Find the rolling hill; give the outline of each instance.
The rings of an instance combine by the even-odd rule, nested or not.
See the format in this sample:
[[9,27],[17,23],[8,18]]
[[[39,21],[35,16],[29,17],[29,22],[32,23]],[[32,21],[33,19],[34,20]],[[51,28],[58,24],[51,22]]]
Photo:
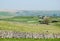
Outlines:
[[9,18],[15,16],[13,17],[18,16],[59,16],[60,18],[60,11],[45,11],[33,10],[19,10],[21,11],[10,12],[12,11],[8,12],[10,11],[0,11],[0,18]]

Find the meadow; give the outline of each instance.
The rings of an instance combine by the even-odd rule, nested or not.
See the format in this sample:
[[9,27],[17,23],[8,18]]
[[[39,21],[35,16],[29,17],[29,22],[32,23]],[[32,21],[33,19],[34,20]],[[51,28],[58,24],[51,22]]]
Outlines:
[[[10,18],[0,19],[0,30],[13,31],[24,32],[28,32],[32,33],[30,32],[35,33],[48,33],[45,31],[49,31],[47,32],[51,34],[52,33],[57,33],[55,34],[60,33],[60,22],[54,23],[49,23],[49,25],[43,24],[41,24],[38,22],[39,18],[37,17],[25,17],[27,16],[23,17],[17,16],[19,17],[14,17]],[[0,41],[60,41],[60,39],[31,39],[27,38],[29,39],[23,38],[0,38]],[[60,20],[60,18],[51,18],[54,19]]]
[[[28,32],[39,33],[43,33],[44,31],[44,34],[47,30],[49,33],[60,33],[60,22],[54,23],[49,23],[49,25],[43,24],[41,24],[37,21],[39,20],[38,17],[25,17],[27,16],[23,17],[18,16],[18,17],[9,18],[3,19],[0,20],[0,30],[8,30],[9,32],[9,30],[22,32]],[[60,20],[60,18],[57,18],[57,20]],[[51,19],[56,19],[54,18],[53,18]]]

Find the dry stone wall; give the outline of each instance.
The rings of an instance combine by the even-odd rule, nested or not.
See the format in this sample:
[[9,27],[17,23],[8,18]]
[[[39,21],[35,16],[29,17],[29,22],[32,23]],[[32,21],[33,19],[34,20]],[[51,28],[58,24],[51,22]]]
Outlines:
[[0,31],[0,38],[40,38],[38,39],[43,38],[60,38],[60,33],[58,34],[50,34],[38,33],[33,33],[21,32],[9,31]]

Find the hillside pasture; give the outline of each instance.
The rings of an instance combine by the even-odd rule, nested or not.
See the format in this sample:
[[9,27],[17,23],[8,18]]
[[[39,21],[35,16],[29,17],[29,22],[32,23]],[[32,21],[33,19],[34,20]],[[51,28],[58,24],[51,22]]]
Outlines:
[[48,31],[50,33],[60,33],[60,27],[59,26],[55,26],[54,24],[49,25],[43,24],[39,24],[35,23],[37,24],[33,23],[28,23],[16,22],[3,21],[0,21],[0,30],[4,30],[13,31],[26,32],[31,32],[38,33],[42,33]]

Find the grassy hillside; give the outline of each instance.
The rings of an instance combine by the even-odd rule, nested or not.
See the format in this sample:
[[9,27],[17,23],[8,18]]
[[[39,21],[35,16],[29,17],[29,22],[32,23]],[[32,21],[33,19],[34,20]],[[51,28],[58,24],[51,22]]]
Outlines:
[[[38,16],[17,16],[10,18],[12,17],[8,18],[5,18],[7,15],[8,17],[15,14],[11,14],[8,12],[0,12],[0,16],[6,16],[4,18],[6,19],[0,19],[0,30],[10,30],[14,31],[27,32],[42,32],[40,33],[48,31],[50,33],[60,33],[60,25],[59,27],[60,23],[60,22],[58,23],[50,23],[50,25],[43,24],[39,24],[38,22],[39,20]],[[53,18],[51,19],[56,19],[60,21],[60,18]]]
[[[55,23],[49,23],[49,25],[43,24],[41,24],[37,21],[39,21],[39,18],[36,16],[33,17],[33,16],[14,16],[14,15],[14,14],[7,12],[0,12],[0,30],[13,31],[23,32],[27,32],[40,33],[47,33],[48,30],[48,33],[60,33],[60,22]],[[0,38],[0,41],[60,41],[60,39],[19,39],[13,38],[7,39],[9,38],[3,38],[5,39]],[[58,18],[55,17],[50,18],[53,20],[59,20],[60,21],[60,16],[59,18],[57,17]],[[9,16],[13,16],[15,17],[12,17]],[[11,17],[10,18],[9,18],[7,17]],[[18,15],[20,15],[19,13]],[[45,11],[45,13],[46,13],[46,12]],[[6,18],[5,19],[5,17],[6,17]]]
[[[17,17],[9,18],[8,18],[0,20],[0,30],[10,30],[15,31],[28,32],[42,32],[40,33],[48,31],[50,33],[60,33],[60,22],[56,23],[49,23],[49,25],[43,24],[39,24],[38,20],[40,19],[38,17],[28,16],[15,16]],[[51,18],[53,19],[60,20],[60,18]]]
[[36,17],[30,16],[15,16],[15,17],[3,19],[0,19],[0,20],[9,21],[21,22],[27,22],[38,23],[38,19],[39,21],[38,17],[34,16]]
[[27,32],[35,32],[33,33],[37,32],[41,32],[40,33],[48,31],[50,33],[60,33],[60,27],[56,26],[53,24],[49,25],[43,24],[39,24],[35,23],[37,24],[33,23],[27,23],[15,22],[4,21],[0,21],[0,30],[6,30],[11,31],[9,30],[14,31]]

